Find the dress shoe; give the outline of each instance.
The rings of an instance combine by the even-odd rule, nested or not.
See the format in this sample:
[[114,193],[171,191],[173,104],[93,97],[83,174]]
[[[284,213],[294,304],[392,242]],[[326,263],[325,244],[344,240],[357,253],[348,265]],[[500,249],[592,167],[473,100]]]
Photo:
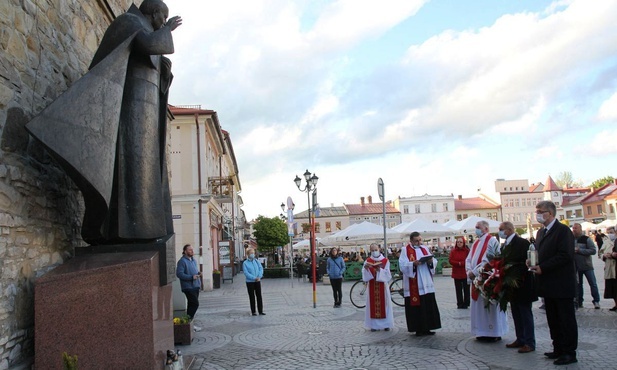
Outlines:
[[565,354],[567,355],[562,355],[553,362],[556,365],[565,365],[578,362],[575,356],[569,355]]
[[556,359],[560,357],[561,355],[559,353],[555,352],[545,352],[544,355],[549,359]]
[[370,328],[371,332],[375,332],[378,330],[376,329],[371,329]]
[[614,307],[608,310],[611,311],[617,311],[617,306]]
[[390,331],[390,328],[386,328],[383,330],[387,331]]
[[516,340],[516,341],[513,342],[505,345],[507,348],[520,348],[524,346],[524,345]]
[[503,339],[500,337],[491,337],[486,336],[482,337],[477,337],[476,339],[480,341],[485,342],[491,343],[500,341]]
[[428,331],[424,331],[420,332],[416,332],[416,336],[428,336],[436,334],[434,333],[436,332]]
[[518,349],[518,353],[527,353],[535,351],[535,349],[527,345],[525,345]]
[[252,313],[252,316],[257,316],[257,313]]
[[266,315],[266,313],[262,312],[260,312],[259,315]]

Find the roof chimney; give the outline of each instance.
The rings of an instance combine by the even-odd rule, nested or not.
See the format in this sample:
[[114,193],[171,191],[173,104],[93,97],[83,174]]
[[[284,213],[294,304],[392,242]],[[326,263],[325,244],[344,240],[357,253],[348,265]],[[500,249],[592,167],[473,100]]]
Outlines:
[[462,200],[462,195],[458,195],[458,200]]
[[370,194],[367,199],[368,199],[368,203],[371,204],[372,204],[372,197]]
[[361,202],[361,206],[364,206],[365,204],[365,197],[360,197]]

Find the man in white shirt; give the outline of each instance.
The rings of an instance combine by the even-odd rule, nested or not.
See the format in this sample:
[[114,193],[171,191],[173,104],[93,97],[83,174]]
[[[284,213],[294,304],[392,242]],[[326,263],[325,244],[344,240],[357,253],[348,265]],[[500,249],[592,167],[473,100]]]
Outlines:
[[428,248],[422,244],[422,237],[417,231],[410,234],[410,243],[401,252],[399,259],[399,267],[403,275],[404,292],[405,302],[405,312],[407,327],[409,332],[415,332],[417,336],[431,335],[435,334],[432,330],[441,328],[440,315],[435,296],[435,289],[433,281],[433,277],[437,261],[431,254]]
[[[471,318],[471,332],[479,341],[492,342],[500,341],[502,336],[508,332],[508,325],[506,313],[500,310],[498,304],[489,303],[489,307],[485,307],[485,301],[480,295],[477,289],[472,283]],[[473,281],[493,258],[500,255],[500,243],[495,237],[489,234],[489,225],[487,221],[479,221],[476,225],[475,231],[477,238],[472,246],[465,263],[468,278]]]

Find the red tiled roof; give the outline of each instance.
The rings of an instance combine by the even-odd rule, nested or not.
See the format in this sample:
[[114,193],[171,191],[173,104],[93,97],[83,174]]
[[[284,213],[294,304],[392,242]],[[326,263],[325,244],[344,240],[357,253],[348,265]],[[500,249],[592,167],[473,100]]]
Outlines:
[[529,188],[529,192],[531,193],[536,192],[536,191],[539,187],[543,187],[545,186],[541,183],[537,183],[539,184],[532,184]]
[[560,188],[559,188],[553,180],[551,176],[549,175],[546,182],[547,182],[547,186],[542,190],[546,192],[549,191],[557,191],[562,189]]
[[479,197],[469,198],[455,199],[455,211],[462,210],[485,209],[494,209],[499,208],[499,205]]
[[599,188],[599,189],[588,195],[581,202],[582,204],[589,203],[598,202],[602,201],[607,197],[612,194],[617,193],[617,185],[614,183],[609,183]]
[[213,110],[206,110],[198,108],[176,107],[178,106],[168,105],[171,112],[175,115],[184,115],[205,114],[212,114],[217,113]]
[[566,194],[578,194],[576,193],[582,194],[586,194],[590,192],[590,188],[586,187],[582,187],[584,188],[566,188],[562,189],[563,193]]
[[[382,203],[365,203],[364,205],[360,204],[346,204],[344,205],[349,215],[354,215],[377,214],[383,214],[383,207]],[[391,203],[386,203],[386,213],[401,213],[397,209],[392,206]]]

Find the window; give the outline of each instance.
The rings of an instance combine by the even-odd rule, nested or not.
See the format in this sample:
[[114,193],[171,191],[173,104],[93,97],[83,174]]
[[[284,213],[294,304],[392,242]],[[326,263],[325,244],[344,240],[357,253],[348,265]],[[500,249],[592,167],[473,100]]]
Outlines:
[[597,212],[598,214],[602,214],[603,213],[602,204],[598,204],[600,205],[597,205]]
[[518,197],[515,201],[515,207],[519,207],[519,200]]
[[592,214],[592,210],[591,206],[587,206],[587,212],[590,216]]
[[421,213],[420,210],[420,205],[415,205],[415,213]]
[[444,211],[448,211],[448,203],[443,203],[443,209]]
[[481,217],[480,213],[475,213],[472,215],[479,217]]
[[432,220],[433,223],[438,223],[438,220]]
[[437,209],[436,204],[431,204],[431,212],[435,213],[436,211],[437,213]]
[[566,211],[566,218],[572,218],[572,212],[573,211],[570,210]]
[[326,222],[325,225],[326,230],[324,230],[328,233],[332,232],[331,231],[331,222]]
[[563,215],[559,215],[559,219],[562,220],[564,220],[564,216]]
[[341,230],[341,221],[336,221],[335,225],[336,229],[337,230]]
[[582,216],[582,211],[581,209],[577,209],[575,212],[577,218],[581,218]]
[[408,205],[404,205],[403,208],[403,213],[405,214],[409,214],[409,209]]
[[609,213],[614,213],[614,208],[613,204],[610,204],[609,207]]
[[464,219],[468,218],[468,214],[463,214],[463,219]]
[[457,221],[461,221],[463,219],[461,214],[458,214],[457,217]]
[[557,208],[558,207],[560,206],[560,203],[556,201],[557,202],[554,202]]
[[315,233],[320,233],[320,224],[321,223],[317,222],[315,224]]

